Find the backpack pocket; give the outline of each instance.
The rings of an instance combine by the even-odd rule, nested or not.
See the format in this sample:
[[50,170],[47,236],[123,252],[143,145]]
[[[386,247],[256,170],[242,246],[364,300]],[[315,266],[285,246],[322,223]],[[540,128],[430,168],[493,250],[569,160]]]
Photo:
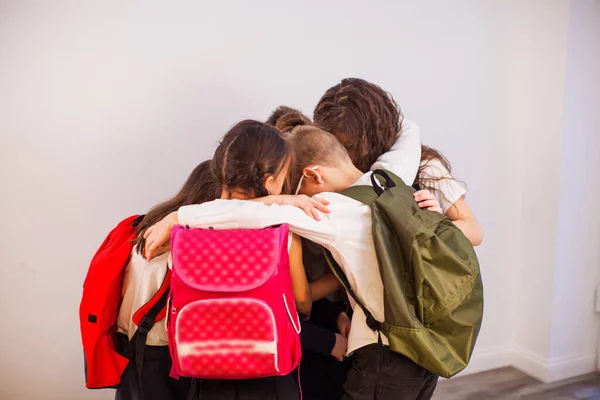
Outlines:
[[177,349],[177,362],[181,375],[206,379],[248,379],[278,375],[277,328],[274,312],[264,301],[248,298],[201,300],[192,302],[183,307],[176,317],[174,338]]
[[445,316],[461,305],[474,288],[479,273],[476,256],[468,239],[448,220],[444,220],[438,225],[434,235],[420,245],[419,250],[420,256],[413,264],[413,272],[415,283],[417,315],[426,327]]

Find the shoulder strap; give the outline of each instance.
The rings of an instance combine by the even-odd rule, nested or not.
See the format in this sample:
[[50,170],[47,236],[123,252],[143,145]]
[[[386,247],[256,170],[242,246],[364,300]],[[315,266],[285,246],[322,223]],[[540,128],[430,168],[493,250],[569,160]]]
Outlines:
[[[155,324],[157,315],[166,307],[170,291],[170,287],[162,288],[161,285],[162,294],[158,300],[149,310],[140,322],[136,331],[121,353],[124,357],[130,360],[135,356],[136,371],[137,373],[139,390],[141,399],[144,399],[142,374],[143,368],[145,346],[148,334]],[[168,275],[167,273],[165,280],[167,279]]]
[[346,189],[339,193],[343,195],[358,201],[366,205],[371,206],[374,201],[378,198],[378,196],[371,186],[363,185],[358,186],[353,186]]
[[366,185],[352,186],[340,192],[341,194],[363,203],[367,205],[371,206],[376,199],[386,190],[398,186],[405,186],[405,183],[397,176],[389,171],[381,170],[376,170],[371,172],[371,185]]
[[380,331],[381,322],[377,321],[372,314],[364,305],[358,298],[356,294],[352,288],[343,270],[339,265],[334,259],[329,250],[324,248],[323,250],[325,258],[330,268],[339,281],[348,293],[357,304],[363,311],[366,317],[366,321],[369,328],[374,331]]
[[363,311],[366,317],[367,326],[373,331],[378,333],[378,338],[376,358],[376,384],[373,399],[378,400],[378,392],[380,376],[380,369],[382,362],[383,343],[381,336],[381,327],[382,323],[376,320],[372,314],[358,298],[356,294],[350,285],[348,280],[342,269],[328,250],[323,248],[325,258],[331,269],[348,293]]
[[406,184],[400,177],[388,170],[377,169],[373,171],[372,183],[373,181],[373,177],[378,176],[384,179],[383,180],[379,179],[380,183],[386,186],[383,188],[388,189],[397,186],[407,186]]
[[[144,400],[143,381],[143,368],[145,348],[148,334],[155,324],[157,317],[166,306],[170,292],[170,278],[169,273],[167,273],[162,284],[157,293],[162,291],[162,293],[156,302],[147,312],[140,322],[136,331],[121,353],[123,356],[130,360],[135,356],[135,360],[139,391],[141,400]],[[132,225],[135,229],[143,219],[145,215],[140,215],[133,220]]]

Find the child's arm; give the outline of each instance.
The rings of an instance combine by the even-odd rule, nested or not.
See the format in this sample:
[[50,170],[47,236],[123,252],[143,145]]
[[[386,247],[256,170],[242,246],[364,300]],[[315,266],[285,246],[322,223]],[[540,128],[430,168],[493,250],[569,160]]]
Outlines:
[[[426,186],[430,186],[442,209],[442,212],[453,221],[453,222],[469,239],[474,246],[481,244],[483,237],[483,233],[481,227],[465,201],[466,190],[453,178],[448,170],[436,160],[428,162],[422,173],[422,178]],[[424,198],[417,191],[415,200],[421,203]]]
[[312,301],[317,301],[322,299],[326,297],[340,289],[341,285],[336,277],[331,273],[327,273],[320,278],[314,281],[310,284],[312,296]]
[[461,198],[452,205],[445,213],[453,222],[465,235],[471,242],[473,246],[477,246],[481,244],[483,239],[483,234],[482,229],[478,222],[463,198]]
[[[326,206],[330,202],[322,198],[312,198],[297,196],[288,196],[300,199],[292,200],[293,205],[269,206],[259,201],[228,200],[226,208],[221,200],[195,205],[181,207],[178,211],[170,214],[154,225],[147,229],[144,236],[146,240],[145,255],[148,260],[154,257],[158,248],[169,241],[173,227],[179,224],[205,228],[212,227],[219,229],[231,228],[260,229],[268,226],[287,223],[296,228],[296,232],[319,244],[332,243],[337,237],[337,229],[319,215],[320,209],[309,205],[310,212],[302,211],[297,202],[302,202],[306,199],[310,200],[309,204],[320,204],[329,212]],[[284,196],[271,196],[264,201],[273,203],[280,197],[284,197],[284,202],[291,201]],[[304,214],[315,215],[311,218]]]
[[312,308],[311,287],[307,279],[302,259],[302,246],[300,237],[296,235],[292,235],[292,241],[289,253],[290,267],[290,272],[297,311],[305,317],[309,317]]
[[411,120],[403,119],[399,138],[389,151],[380,156],[371,169],[383,169],[388,170],[400,177],[407,185],[411,186],[417,175],[421,160],[421,140],[419,127]]
[[320,217],[317,211],[320,211],[324,213],[329,213],[330,211],[327,205],[329,205],[329,201],[323,198],[311,197],[304,195],[270,195],[263,197],[250,200],[253,201],[260,202],[266,205],[271,205],[275,204],[282,205],[290,205],[295,206],[301,209],[309,216],[319,221]]

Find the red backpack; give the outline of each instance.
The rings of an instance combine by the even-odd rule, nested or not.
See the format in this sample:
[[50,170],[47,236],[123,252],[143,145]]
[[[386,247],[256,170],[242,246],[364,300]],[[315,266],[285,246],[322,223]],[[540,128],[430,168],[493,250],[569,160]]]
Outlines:
[[147,334],[156,322],[165,317],[171,274],[169,269],[160,288],[153,298],[134,314],[133,319],[138,328],[126,347],[120,350],[116,338],[117,328],[116,323],[122,298],[122,287],[124,272],[129,260],[136,234],[136,228],[144,216],[131,216],[118,224],[108,235],[92,259],[83,287],[83,293],[79,311],[80,317],[80,325],[84,355],[86,387],[90,389],[119,387],[121,380],[121,376],[129,362],[135,354],[137,372],[140,383]]

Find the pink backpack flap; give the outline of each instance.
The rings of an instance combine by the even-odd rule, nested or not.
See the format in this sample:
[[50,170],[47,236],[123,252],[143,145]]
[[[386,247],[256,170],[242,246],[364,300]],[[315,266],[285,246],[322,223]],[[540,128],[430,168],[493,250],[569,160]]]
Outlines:
[[167,322],[171,355],[173,360],[171,375],[203,379],[247,379],[287,375],[298,366],[301,356],[299,315],[296,310],[289,267],[288,244],[288,229],[287,224],[258,230],[222,230],[188,229],[178,226],[173,229],[171,247],[173,263],[173,273],[171,283],[171,299]]

